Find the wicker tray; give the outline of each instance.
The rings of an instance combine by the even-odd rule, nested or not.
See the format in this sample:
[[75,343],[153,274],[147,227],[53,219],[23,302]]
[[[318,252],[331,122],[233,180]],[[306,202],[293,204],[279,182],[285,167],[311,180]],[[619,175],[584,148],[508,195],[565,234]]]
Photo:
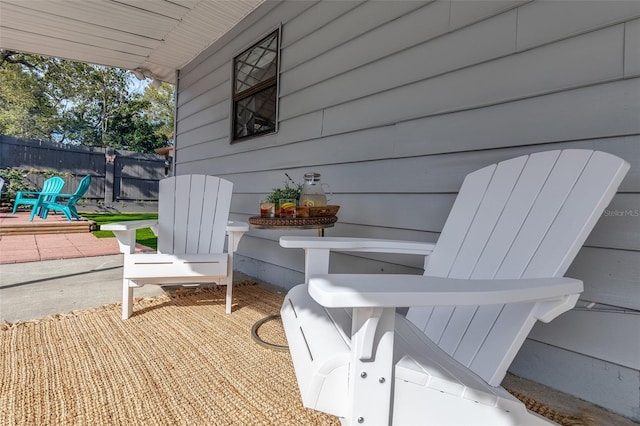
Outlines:
[[296,216],[300,218],[312,217],[335,216],[340,208],[340,206],[336,205],[325,205],[327,206],[311,207],[296,207]]
[[307,226],[309,227],[334,224],[338,218],[334,215],[331,216],[325,216],[302,218],[281,218],[277,217],[273,218],[263,218],[259,216],[250,217],[248,221],[251,224],[255,226],[268,227],[285,227],[289,226],[294,227],[303,227]]

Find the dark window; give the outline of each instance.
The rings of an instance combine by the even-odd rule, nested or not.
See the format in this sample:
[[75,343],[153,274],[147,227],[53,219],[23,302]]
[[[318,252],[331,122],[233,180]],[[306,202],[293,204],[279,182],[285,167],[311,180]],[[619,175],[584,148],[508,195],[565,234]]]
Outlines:
[[237,140],[261,134],[275,132],[277,119],[276,113],[277,97],[278,57],[278,44],[279,32],[275,31],[256,44],[239,55],[234,60],[234,85],[233,92],[234,132],[233,139]]

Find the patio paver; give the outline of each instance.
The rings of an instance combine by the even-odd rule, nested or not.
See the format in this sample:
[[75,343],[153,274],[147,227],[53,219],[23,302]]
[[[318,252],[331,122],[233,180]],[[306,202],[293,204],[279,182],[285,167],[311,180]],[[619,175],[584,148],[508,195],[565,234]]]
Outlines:
[[[92,233],[87,232],[83,233],[67,233],[24,235],[8,235],[0,236],[0,264],[5,264],[76,258],[113,255],[120,254],[118,243],[115,238],[96,238]],[[0,225],[4,222],[28,221],[28,212],[20,212],[14,215],[7,213],[0,214]],[[51,221],[64,223],[58,217],[52,216]],[[143,246],[137,246],[137,251],[150,250]]]

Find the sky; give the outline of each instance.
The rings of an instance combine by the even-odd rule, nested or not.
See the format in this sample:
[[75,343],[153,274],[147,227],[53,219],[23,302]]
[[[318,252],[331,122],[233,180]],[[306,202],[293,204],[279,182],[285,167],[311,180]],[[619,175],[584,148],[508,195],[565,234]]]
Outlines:
[[130,73],[129,78],[128,88],[131,93],[143,93],[145,89],[151,82],[149,79],[139,80],[132,74],[134,73]]

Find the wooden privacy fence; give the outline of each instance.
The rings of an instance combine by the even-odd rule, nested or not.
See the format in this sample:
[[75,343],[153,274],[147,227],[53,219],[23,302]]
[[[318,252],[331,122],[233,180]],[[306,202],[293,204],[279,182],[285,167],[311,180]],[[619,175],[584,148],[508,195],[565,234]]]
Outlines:
[[[111,207],[114,203],[129,202],[156,202],[158,197],[158,181],[165,177],[165,157],[154,154],[143,154],[106,148],[91,147],[51,143],[42,141],[21,139],[0,134],[0,168],[16,168],[30,170],[51,170],[72,176],[70,177],[63,176],[66,182],[63,192],[68,193],[75,191],[80,180],[86,175],[91,175],[92,183],[84,198],[89,203]],[[31,173],[26,177],[37,187],[41,187],[45,177],[40,173]]]

